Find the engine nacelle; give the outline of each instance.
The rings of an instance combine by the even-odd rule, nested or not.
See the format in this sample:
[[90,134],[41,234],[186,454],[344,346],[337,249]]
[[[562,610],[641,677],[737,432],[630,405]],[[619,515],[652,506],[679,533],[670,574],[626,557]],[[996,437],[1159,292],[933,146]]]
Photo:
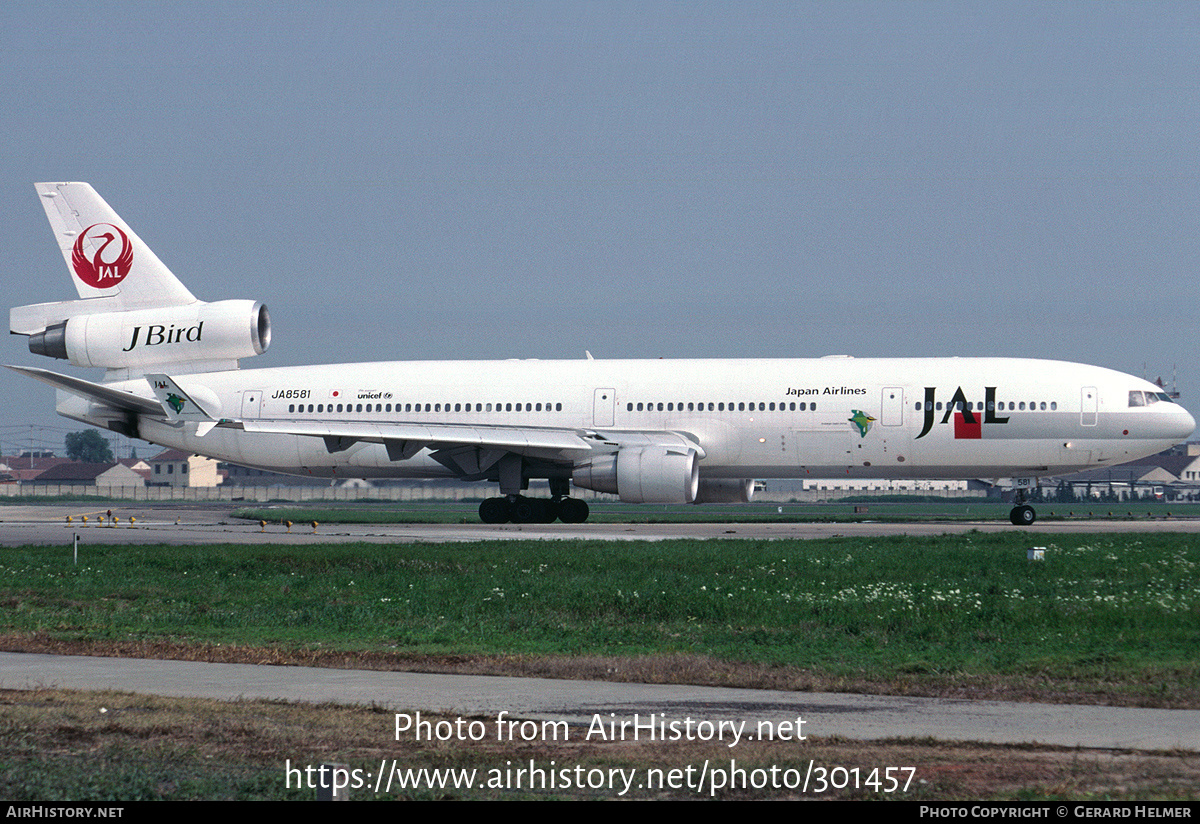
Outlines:
[[572,476],[573,483],[579,487],[619,495],[624,503],[690,503],[695,500],[699,483],[699,471],[695,450],[680,447],[646,446],[626,448],[612,454],[598,457],[574,468]]
[[753,496],[755,485],[754,479],[701,479],[695,503],[749,503]]
[[213,303],[198,302],[186,305],[74,316],[29,336],[29,348],[32,353],[69,360],[74,365],[84,367],[129,368],[193,361],[224,362],[260,354],[268,348],[271,336],[270,321],[266,306],[260,302],[245,300],[230,300]]

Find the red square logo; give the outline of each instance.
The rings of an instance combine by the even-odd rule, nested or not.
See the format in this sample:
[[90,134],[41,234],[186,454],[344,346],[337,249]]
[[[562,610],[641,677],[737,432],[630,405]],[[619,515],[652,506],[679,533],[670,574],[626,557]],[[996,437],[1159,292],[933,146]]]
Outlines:
[[982,423],[980,414],[972,414],[973,419],[973,423],[967,422],[964,412],[955,412],[954,417],[954,435],[955,439],[982,439]]

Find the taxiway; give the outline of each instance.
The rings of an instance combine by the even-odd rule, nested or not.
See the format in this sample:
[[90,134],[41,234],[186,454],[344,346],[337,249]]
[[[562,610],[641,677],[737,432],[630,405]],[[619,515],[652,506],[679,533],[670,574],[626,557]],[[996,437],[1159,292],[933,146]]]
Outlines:
[[77,533],[82,544],[202,544],[225,543],[292,545],[351,542],[396,543],[408,542],[441,543],[504,540],[658,541],[672,539],[810,539],[840,536],[937,535],[969,532],[1024,532],[1031,534],[1160,532],[1200,534],[1200,519],[1046,520],[1024,529],[1001,521],[939,521],[903,523],[800,523],[778,522],[735,523],[490,525],[474,522],[455,524],[341,524],[327,525],[298,522],[289,528],[277,523],[262,527],[256,522],[231,518],[229,506],[141,509],[133,507],[113,510],[120,520],[99,522],[94,511],[86,523],[80,520],[87,507],[77,506],[14,506],[0,507],[0,546],[71,544]]
[[377,706],[396,711],[416,710],[483,719],[510,718],[562,721],[587,728],[598,717],[604,722],[656,718],[717,722],[744,721],[747,730],[803,719],[802,734],[822,738],[837,736],[859,740],[915,738],[1007,744],[1026,743],[1075,747],[1146,750],[1200,750],[1200,710],[1175,710],[757,690],[691,686],[356,670],[14,653],[0,653],[0,687],[15,689],[56,688],[80,690],[109,690],[181,697],[202,697],[223,700],[264,699]]

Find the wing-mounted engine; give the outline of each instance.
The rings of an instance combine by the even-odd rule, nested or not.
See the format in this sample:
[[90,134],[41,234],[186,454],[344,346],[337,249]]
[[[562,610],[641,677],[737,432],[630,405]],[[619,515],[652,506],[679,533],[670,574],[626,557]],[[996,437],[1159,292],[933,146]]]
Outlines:
[[650,445],[620,448],[617,452],[596,457],[573,468],[572,479],[575,486],[619,495],[622,501],[630,503],[691,503],[696,499],[699,483],[697,451],[680,446]]
[[754,479],[701,479],[695,503],[749,503],[753,497],[755,485]]
[[[201,362],[236,369],[237,359],[263,353],[269,345],[271,336],[270,320],[265,304],[247,300],[230,300],[212,303],[198,302],[187,305],[76,315],[29,334],[29,350],[36,354],[67,360],[79,367],[100,367],[133,371],[168,364]],[[85,301],[65,303],[67,307]]]

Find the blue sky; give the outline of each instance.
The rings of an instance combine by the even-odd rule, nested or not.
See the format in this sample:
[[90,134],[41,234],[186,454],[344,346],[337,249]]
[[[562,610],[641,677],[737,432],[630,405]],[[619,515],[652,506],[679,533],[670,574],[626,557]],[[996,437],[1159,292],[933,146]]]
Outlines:
[[[7,3],[0,8],[0,234],[8,306],[75,297],[31,184],[41,180],[89,180],[199,298],[261,298],[275,320],[272,349],[243,367],[370,360],[537,357],[750,357],[984,355],[1064,358],[1177,381],[1187,406],[1200,407],[1193,343],[1199,272],[1200,6],[1190,3],[202,3]],[[50,388],[5,373],[3,424],[58,424]],[[2,362],[78,371],[27,353],[24,338],[9,336]]]

